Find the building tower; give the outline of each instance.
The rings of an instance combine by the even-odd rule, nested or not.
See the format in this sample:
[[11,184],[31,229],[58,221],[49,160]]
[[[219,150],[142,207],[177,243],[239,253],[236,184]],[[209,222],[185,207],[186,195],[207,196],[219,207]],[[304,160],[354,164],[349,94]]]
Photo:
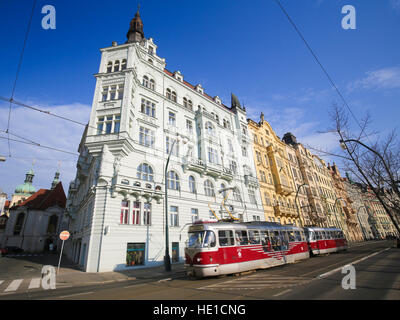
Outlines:
[[143,24],[143,23],[140,16],[139,9],[140,8],[138,5],[138,9],[136,13],[134,18],[131,21],[129,30],[127,34],[127,39],[126,43],[140,42],[144,39]]

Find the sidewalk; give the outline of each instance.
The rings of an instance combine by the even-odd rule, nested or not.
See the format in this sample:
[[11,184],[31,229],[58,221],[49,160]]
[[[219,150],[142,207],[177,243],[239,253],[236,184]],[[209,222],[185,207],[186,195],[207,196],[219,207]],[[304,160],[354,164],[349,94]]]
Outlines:
[[184,263],[180,263],[172,264],[170,272],[165,271],[164,265],[159,265],[159,266],[143,268],[141,267],[136,269],[122,270],[110,272],[92,273],[88,273],[78,270],[74,270],[70,268],[60,268],[58,275],[57,273],[56,284],[57,288],[91,285],[96,284],[103,284],[107,283],[131,280],[142,280],[146,279],[151,280],[158,280],[171,278],[185,274]]

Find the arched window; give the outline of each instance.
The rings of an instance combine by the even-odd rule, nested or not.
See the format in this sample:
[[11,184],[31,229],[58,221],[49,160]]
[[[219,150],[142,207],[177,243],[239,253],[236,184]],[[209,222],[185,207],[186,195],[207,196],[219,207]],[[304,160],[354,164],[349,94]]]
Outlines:
[[214,197],[215,196],[215,192],[213,183],[209,180],[207,180],[204,182],[204,186],[205,194],[206,196],[210,196]]
[[127,65],[127,61],[128,60],[124,59],[122,61],[121,67],[121,71],[126,69]]
[[183,100],[183,106],[187,108],[188,104],[188,101],[186,97],[184,97]]
[[193,104],[191,100],[188,100],[188,109],[193,110]]
[[107,73],[111,73],[112,71],[113,64],[110,60],[110,62],[108,62],[107,69]]
[[142,85],[146,87],[149,87],[149,78],[146,76],[143,77]]
[[196,192],[196,185],[195,178],[193,176],[189,176],[189,188],[190,192],[195,194]]
[[148,62],[151,64],[153,64],[153,60],[152,59],[148,59]]
[[177,95],[175,91],[172,91],[171,95],[171,99],[172,101],[177,102]]
[[167,185],[168,189],[179,190],[180,188],[179,182],[179,178],[178,174],[174,171],[169,171],[167,175]]
[[155,90],[155,81],[152,79],[150,79],[149,84],[150,86],[148,87],[152,90]]
[[23,223],[24,223],[25,213],[21,212],[18,216],[16,222],[15,227],[14,225],[14,230],[13,234],[15,235],[19,235],[22,229]]
[[172,100],[172,96],[171,89],[167,88],[166,91],[166,95],[167,99],[168,99]]
[[120,61],[118,60],[116,60],[114,64],[114,72],[115,72],[119,71]]
[[48,227],[47,229],[47,233],[56,233],[57,229],[58,216],[54,214],[49,219]]
[[227,190],[223,190],[226,189],[226,186],[223,182],[220,186],[221,193],[223,198],[225,198],[227,194]]
[[147,163],[143,163],[139,165],[137,169],[137,178],[143,180],[147,181],[152,182],[153,180],[154,175],[153,170]]
[[214,127],[210,121],[207,121],[205,124],[205,128],[207,133],[210,135],[214,136],[215,134],[215,132]]

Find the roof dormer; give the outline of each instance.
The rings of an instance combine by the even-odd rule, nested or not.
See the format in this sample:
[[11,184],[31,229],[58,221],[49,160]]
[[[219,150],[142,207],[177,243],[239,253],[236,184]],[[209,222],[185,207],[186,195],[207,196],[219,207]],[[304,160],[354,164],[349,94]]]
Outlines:
[[204,90],[201,85],[202,84],[198,84],[195,86],[195,90],[200,93],[203,94],[204,94]]
[[221,105],[221,103],[222,103],[220,98],[217,96],[216,95],[213,99],[217,104]]
[[179,70],[177,72],[176,70],[173,74],[174,78],[178,80],[179,81],[183,82],[183,76]]

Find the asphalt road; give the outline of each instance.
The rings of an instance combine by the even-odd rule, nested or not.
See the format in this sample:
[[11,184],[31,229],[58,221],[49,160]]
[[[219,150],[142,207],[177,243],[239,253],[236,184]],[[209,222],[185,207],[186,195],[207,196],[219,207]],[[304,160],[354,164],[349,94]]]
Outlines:
[[[378,241],[357,244],[344,252],[315,257],[298,263],[252,272],[238,276],[224,276],[197,280],[186,276],[182,273],[173,275],[169,278],[139,279],[101,285],[58,289],[0,296],[0,299],[13,299],[88,300],[232,300],[275,300],[362,299],[400,299],[400,249],[393,247],[393,241]],[[341,267],[354,262],[355,272],[355,289],[343,289],[342,281],[346,274],[341,274]]]

